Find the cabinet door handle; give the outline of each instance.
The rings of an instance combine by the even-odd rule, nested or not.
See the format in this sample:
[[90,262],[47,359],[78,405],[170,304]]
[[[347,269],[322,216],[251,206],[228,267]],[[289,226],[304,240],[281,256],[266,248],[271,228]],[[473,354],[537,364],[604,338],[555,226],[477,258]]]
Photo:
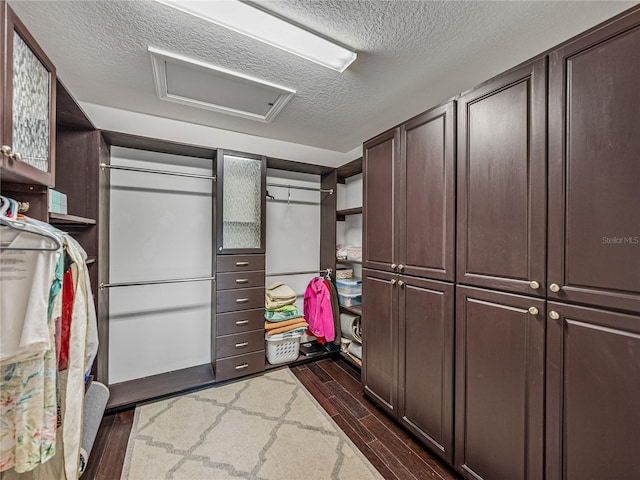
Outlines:
[[235,322],[236,325],[240,326],[244,325],[248,325],[249,324],[249,320],[247,319],[243,319],[245,320],[240,320]]
[[533,289],[535,290],[539,288],[540,286],[539,282],[533,280],[529,282],[529,286]]
[[240,299],[236,299],[236,303],[245,303],[249,302],[249,298],[238,298]]
[[397,267],[398,266],[394,263],[393,264],[392,262],[391,267],[394,271]]
[[249,364],[247,363],[246,363],[239,365],[235,366],[235,370],[241,370],[245,369],[249,367]]
[[398,270],[401,271],[403,271],[405,267],[403,264],[399,264],[398,266]]
[[391,279],[390,281],[391,285],[395,286],[397,282],[395,279]]
[[555,311],[550,311],[549,313],[549,317],[554,320],[558,320],[560,317],[560,315]]
[[239,261],[235,263],[235,265],[241,267],[245,266],[249,266],[249,262],[247,261]]
[[9,156],[14,159],[14,160],[19,162],[22,161],[22,157],[20,153],[16,152],[15,152]]
[[537,315],[539,312],[537,308],[533,306],[529,308],[528,311],[531,315]]
[[235,345],[236,348],[241,348],[245,347],[249,345],[249,342],[247,341],[243,342],[237,343]]
[[398,280],[398,284],[400,287],[404,287],[405,283],[401,280],[399,282]]
[[552,292],[556,293],[560,291],[561,289],[562,288],[558,285],[559,284],[554,283],[550,284],[549,288]]
[[11,146],[6,145],[2,145],[2,147],[0,147],[0,152],[2,155],[10,157],[12,154],[12,150]]
[[245,284],[249,283],[249,280],[247,279],[236,279],[235,282],[237,284]]

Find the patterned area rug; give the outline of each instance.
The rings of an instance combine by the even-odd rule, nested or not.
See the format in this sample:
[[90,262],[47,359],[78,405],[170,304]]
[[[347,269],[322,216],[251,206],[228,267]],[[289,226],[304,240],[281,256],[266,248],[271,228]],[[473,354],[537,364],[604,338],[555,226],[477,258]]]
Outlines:
[[285,368],[253,378],[146,405],[136,409],[134,423],[130,436],[121,480],[173,479],[178,480],[232,480],[241,479],[264,480],[320,480],[339,479],[350,480],[383,479],[375,469],[317,403],[289,370]]

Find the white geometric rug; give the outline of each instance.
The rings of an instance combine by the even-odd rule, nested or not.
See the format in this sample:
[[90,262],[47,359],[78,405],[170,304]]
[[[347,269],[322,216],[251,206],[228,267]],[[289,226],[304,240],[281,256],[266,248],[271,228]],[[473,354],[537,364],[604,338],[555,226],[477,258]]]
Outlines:
[[136,408],[133,427],[130,436],[121,480],[173,479],[178,480],[331,480],[351,480],[382,479],[382,477],[332,420],[288,369],[284,367],[261,376],[199,391]]

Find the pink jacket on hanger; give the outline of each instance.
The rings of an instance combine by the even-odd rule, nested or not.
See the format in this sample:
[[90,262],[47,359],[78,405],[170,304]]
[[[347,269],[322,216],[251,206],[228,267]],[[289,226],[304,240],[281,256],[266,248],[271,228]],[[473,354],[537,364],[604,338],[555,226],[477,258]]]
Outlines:
[[335,339],[334,323],[330,297],[330,293],[322,278],[316,276],[308,285],[304,297],[304,317],[309,325],[309,329],[314,336],[323,337],[330,342]]

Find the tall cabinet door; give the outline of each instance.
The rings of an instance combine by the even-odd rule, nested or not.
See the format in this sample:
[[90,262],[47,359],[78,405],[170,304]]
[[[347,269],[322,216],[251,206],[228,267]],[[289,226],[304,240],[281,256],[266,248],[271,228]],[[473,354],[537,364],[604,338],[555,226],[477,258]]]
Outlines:
[[387,271],[395,271],[397,264],[397,219],[395,214],[397,199],[396,178],[400,153],[400,144],[399,129],[393,129],[365,143],[363,147],[363,176],[364,180],[363,193],[363,267]]
[[400,321],[399,356],[399,405],[398,412],[400,421],[435,452],[449,463],[453,463],[453,366],[454,344],[454,285],[447,283],[401,276],[398,281],[399,291],[399,317]]
[[548,302],[549,317],[547,332],[547,415],[546,480],[640,479],[640,316],[627,315],[589,308]]
[[363,345],[363,355],[362,380],[364,391],[378,404],[389,413],[395,417],[397,408],[398,362],[397,344],[398,336],[398,304],[398,286],[397,275],[384,272],[363,269],[363,295],[367,300],[363,305],[363,317],[367,319],[362,329]]
[[546,59],[541,59],[495,79],[461,96],[458,105],[458,197],[457,282],[527,294],[543,296],[545,283],[546,179]]
[[640,93],[640,11],[632,13],[550,54],[549,215],[548,294],[551,298],[638,312],[640,307]]
[[541,480],[543,476],[545,300],[540,299],[467,287],[458,286],[456,293],[456,349],[455,466],[464,478],[471,480]]
[[398,244],[400,252],[398,270],[405,274],[450,281],[454,281],[455,181],[455,103],[453,101],[423,114],[404,125],[401,130],[402,148],[400,175],[400,199],[398,212],[399,234]]

